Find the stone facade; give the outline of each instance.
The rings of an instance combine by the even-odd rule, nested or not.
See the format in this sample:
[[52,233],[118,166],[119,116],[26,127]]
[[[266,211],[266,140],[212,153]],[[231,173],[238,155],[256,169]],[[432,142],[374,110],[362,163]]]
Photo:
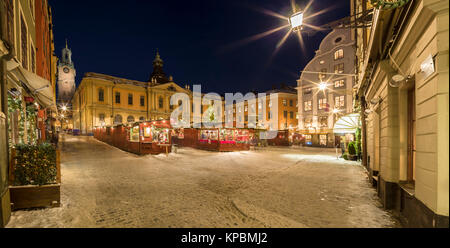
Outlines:
[[[449,141],[448,96],[449,74],[448,39],[449,1],[431,1],[423,0],[421,1],[411,1],[402,7],[388,11],[375,9],[372,28],[368,32],[370,38],[365,45],[363,39],[358,39],[358,48],[365,47],[360,57],[359,86],[358,93],[365,116],[367,140],[364,145],[367,150],[367,165],[385,208],[396,210],[406,226],[417,227],[448,227],[449,186],[448,182],[449,172]],[[397,81],[393,80],[399,75],[405,80]],[[356,6],[361,7],[361,1],[356,1]],[[397,29],[393,29],[394,24],[398,25]]]
[[[339,118],[353,112],[353,89],[355,82],[353,74],[355,73],[355,58],[354,40],[349,29],[336,29],[326,36],[321,43],[320,47],[315,56],[304,69],[298,82],[298,113],[299,115],[298,126],[300,133],[310,138],[311,145],[316,146],[323,146],[334,147],[337,141],[333,131],[334,124]],[[324,82],[327,88],[324,90],[319,90],[319,85]],[[325,140],[322,138],[326,136]]]

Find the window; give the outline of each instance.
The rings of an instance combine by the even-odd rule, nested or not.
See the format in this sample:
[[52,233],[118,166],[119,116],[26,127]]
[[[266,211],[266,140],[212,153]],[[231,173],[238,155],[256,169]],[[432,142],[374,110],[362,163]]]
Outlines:
[[290,114],[290,119],[294,119],[294,112],[291,111]]
[[337,88],[344,87],[345,85],[345,80],[343,79],[339,80],[334,81],[335,88]]
[[22,15],[21,16],[21,39],[22,59],[22,66],[24,69],[28,69],[28,41],[27,37],[28,33],[27,32],[27,28],[25,24],[25,21]]
[[289,102],[289,106],[292,107],[293,107],[293,100],[290,100]]
[[326,68],[322,68],[324,69],[321,69],[321,73],[319,73],[319,80],[321,80],[321,81],[326,78],[326,74],[323,73],[327,73],[327,69]]
[[115,95],[115,102],[116,104],[120,104],[121,100],[120,92],[116,92]]
[[100,102],[104,102],[104,90],[103,89],[99,89],[98,94],[98,101]]
[[335,73],[340,73],[338,74],[344,73],[344,64],[342,63],[340,64],[338,64],[334,66],[334,69]]
[[161,97],[159,97],[159,108],[162,109],[164,104],[164,99]]
[[287,106],[287,100],[285,99],[283,99],[282,104],[283,102],[283,106]]
[[35,50],[32,44],[30,46],[30,54],[31,66],[31,70],[34,74],[36,72],[35,59]]
[[323,146],[327,146],[327,135],[320,135],[319,139],[320,137],[320,145]]
[[128,94],[128,103],[129,105],[133,105],[133,94]]
[[130,123],[134,123],[135,122],[135,118],[132,116],[128,116],[127,118],[127,122]]
[[285,111],[283,113],[284,118],[287,118],[288,117],[288,113],[289,112]]
[[105,121],[105,114],[100,114],[99,117],[99,121],[102,123],[106,122]]
[[328,116],[319,116],[319,123],[321,127],[327,127],[328,125]]
[[269,111],[268,114],[268,118],[269,120],[272,119],[272,111]]
[[345,107],[345,96],[336,96],[335,99],[335,108],[338,108]]
[[141,116],[139,119],[139,121],[144,122],[145,121],[145,117]]
[[342,59],[344,57],[344,53],[343,49],[338,49],[340,50],[335,51],[334,56],[334,60]]
[[310,128],[312,126],[312,122],[311,118],[305,118],[304,122],[304,126],[307,128]]
[[304,111],[311,111],[312,109],[312,101],[305,101],[304,104]]
[[122,124],[122,116],[120,115],[116,115],[114,119],[114,124]]
[[308,95],[312,93],[312,88],[306,88],[308,89],[304,89],[303,93],[304,95]]
[[145,97],[144,96],[140,96],[140,106],[143,106],[141,107],[145,106]]
[[326,61],[322,60],[318,63],[321,65],[325,64],[325,62]]
[[327,105],[327,100],[326,98],[323,98],[319,99],[319,110],[326,109],[328,104]]

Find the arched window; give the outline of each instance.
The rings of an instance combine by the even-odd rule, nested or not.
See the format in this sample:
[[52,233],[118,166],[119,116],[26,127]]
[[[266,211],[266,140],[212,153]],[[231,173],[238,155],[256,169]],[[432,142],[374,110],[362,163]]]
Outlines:
[[130,123],[131,123],[135,122],[135,118],[132,116],[128,116],[127,118],[127,122]]
[[100,88],[98,91],[98,101],[100,102],[104,102],[104,90]]
[[141,116],[139,119],[139,121],[144,122],[145,121],[145,117]]
[[114,119],[114,124],[122,124],[122,116],[120,115],[116,115]]
[[164,101],[163,97],[159,97],[159,108],[163,108],[164,102]]

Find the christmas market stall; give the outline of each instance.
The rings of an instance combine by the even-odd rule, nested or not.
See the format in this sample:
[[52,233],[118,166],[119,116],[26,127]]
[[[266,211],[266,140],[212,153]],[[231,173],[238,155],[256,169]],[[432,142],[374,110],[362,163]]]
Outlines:
[[268,140],[268,144],[271,146],[288,146],[290,145],[289,138],[289,131],[287,130],[281,130],[277,132],[277,136],[275,138],[271,139]]
[[223,152],[234,151],[242,151],[250,149],[250,142],[254,134],[254,132],[250,129],[226,128],[202,128],[198,129],[190,128],[185,129],[176,129],[176,144],[182,147],[190,147],[198,149]]
[[159,121],[141,122],[128,125],[122,125],[122,124],[112,127],[96,127],[94,130],[94,137],[98,140],[106,143],[128,152],[142,155],[147,154],[171,153],[171,135],[172,130],[169,122],[165,120],[157,120]]

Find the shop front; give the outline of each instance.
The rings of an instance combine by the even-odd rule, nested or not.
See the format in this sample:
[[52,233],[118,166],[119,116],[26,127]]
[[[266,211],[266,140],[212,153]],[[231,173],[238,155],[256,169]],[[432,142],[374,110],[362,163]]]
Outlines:
[[162,153],[171,153],[172,140],[171,135],[172,130],[169,122],[164,120],[159,120],[157,121],[135,123],[131,125],[119,125],[112,127],[98,127],[94,128],[94,136],[96,139],[116,147],[125,151],[141,155],[150,154],[156,155]]

